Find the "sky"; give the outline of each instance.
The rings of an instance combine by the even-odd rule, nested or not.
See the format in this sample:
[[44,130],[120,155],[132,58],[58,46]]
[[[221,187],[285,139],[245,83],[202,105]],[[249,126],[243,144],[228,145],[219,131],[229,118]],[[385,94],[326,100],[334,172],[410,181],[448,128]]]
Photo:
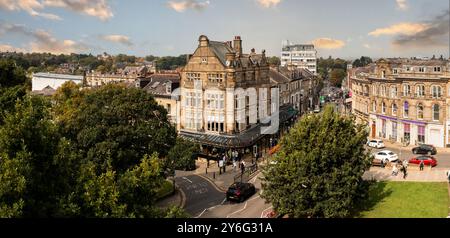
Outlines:
[[358,58],[363,55],[374,58],[389,57],[429,57],[442,55],[449,57],[449,0],[0,0],[0,51],[45,52],[69,54],[68,53],[116,54],[120,53],[139,56],[153,55],[160,56],[187,54],[193,53],[198,45],[198,37],[203,34],[216,41],[232,41],[237,34],[242,37],[245,53],[254,48],[260,53],[264,48],[269,56],[280,56],[282,40],[288,40],[292,43],[314,43],[321,57],[333,56],[348,59]]

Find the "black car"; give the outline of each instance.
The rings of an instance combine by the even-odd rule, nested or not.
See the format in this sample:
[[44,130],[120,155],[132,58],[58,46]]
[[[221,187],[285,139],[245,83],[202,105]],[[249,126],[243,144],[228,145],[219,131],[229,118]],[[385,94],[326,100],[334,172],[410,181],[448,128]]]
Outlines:
[[431,145],[421,145],[412,149],[413,154],[419,154],[436,155],[437,153],[437,151],[435,147]]
[[242,202],[246,199],[249,198],[256,193],[256,189],[254,185],[250,183],[243,183],[237,182],[230,186],[227,192],[226,193],[226,199],[229,201],[235,201]]

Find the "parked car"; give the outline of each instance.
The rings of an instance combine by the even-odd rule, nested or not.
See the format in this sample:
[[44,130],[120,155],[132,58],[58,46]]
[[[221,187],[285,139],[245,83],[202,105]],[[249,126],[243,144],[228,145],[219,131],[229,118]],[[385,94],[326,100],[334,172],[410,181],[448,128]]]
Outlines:
[[435,158],[431,156],[425,155],[421,155],[423,156],[419,156],[410,160],[409,161],[410,164],[416,164],[418,165],[422,162],[420,161],[424,161],[424,165],[426,166],[430,166],[431,165],[433,167],[437,166],[437,162],[436,158]]
[[377,139],[373,140],[369,140],[367,144],[370,147],[379,149],[384,148],[385,148],[384,142],[382,140],[378,140]]
[[437,153],[437,152],[436,148],[432,145],[428,145],[422,144],[424,145],[421,145],[412,149],[413,154],[419,154],[436,155]]
[[250,183],[243,183],[237,182],[230,186],[227,192],[226,193],[226,199],[229,201],[235,201],[242,202],[249,198],[256,193],[256,189],[254,185]]
[[398,161],[399,158],[398,155],[391,151],[387,150],[383,150],[374,154],[374,158],[373,163],[376,164],[386,164],[390,162],[394,162]]

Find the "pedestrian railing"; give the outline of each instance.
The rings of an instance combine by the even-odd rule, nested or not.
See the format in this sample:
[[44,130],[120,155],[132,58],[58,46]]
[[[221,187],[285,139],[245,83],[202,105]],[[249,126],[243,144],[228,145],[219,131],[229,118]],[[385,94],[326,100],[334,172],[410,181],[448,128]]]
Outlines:
[[235,183],[238,182],[247,183],[258,170],[258,167],[256,163],[250,166],[245,168],[244,172],[239,174],[234,177],[234,181]]

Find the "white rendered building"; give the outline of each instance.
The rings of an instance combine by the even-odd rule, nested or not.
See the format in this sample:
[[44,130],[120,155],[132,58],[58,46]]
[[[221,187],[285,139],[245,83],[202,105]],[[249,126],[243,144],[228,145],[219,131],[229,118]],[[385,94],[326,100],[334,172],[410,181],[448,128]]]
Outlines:
[[294,66],[301,69],[307,69],[313,73],[313,74],[317,75],[317,52],[314,45],[310,44],[290,44],[288,40],[283,43],[281,55],[281,66],[285,67],[286,66]]

